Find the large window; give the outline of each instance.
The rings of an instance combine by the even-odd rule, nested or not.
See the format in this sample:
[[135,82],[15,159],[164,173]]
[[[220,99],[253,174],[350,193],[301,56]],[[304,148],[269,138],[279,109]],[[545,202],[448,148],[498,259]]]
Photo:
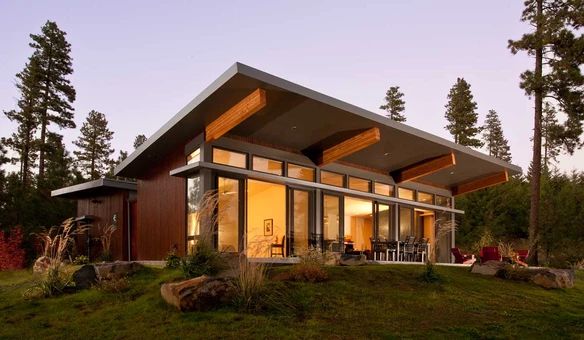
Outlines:
[[340,187],[344,187],[344,175],[332,172],[325,171],[321,171],[320,174],[321,179],[320,180],[321,183],[335,186]]
[[199,176],[195,176],[187,179],[187,250],[189,253],[193,251],[193,248],[198,240],[200,239],[201,233],[199,222],[199,209],[201,197],[201,185]]
[[344,240],[348,251],[354,250],[359,251],[371,250],[371,239],[373,235],[373,220],[372,216],[373,210],[373,202],[369,200],[360,199],[349,197],[345,197],[344,215]]
[[279,175],[283,175],[283,162],[265,158],[253,156],[252,167],[253,170],[272,174]]
[[377,207],[378,234],[379,238],[387,240],[393,240],[394,236],[391,229],[392,221],[391,206],[383,204],[378,204]]
[[414,232],[412,224],[413,218],[413,209],[405,207],[399,207],[399,237],[401,241],[405,241],[407,236],[414,236]]
[[402,199],[413,200],[414,200],[414,191],[410,189],[400,187],[399,189],[398,187],[398,197]]
[[309,192],[302,190],[292,189],[291,201],[292,215],[292,224],[290,232],[290,250],[292,255],[304,255],[308,249],[309,243],[310,221],[310,205],[311,201]]
[[290,163],[288,163],[287,172],[288,177],[304,180],[309,181],[315,181],[315,170],[312,168],[302,166]]
[[197,148],[197,149],[190,153],[187,157],[187,164],[190,164],[201,161],[200,160],[200,148]]
[[219,164],[227,165],[236,167],[241,168],[247,168],[247,155],[243,153],[235,152],[217,148],[213,148],[213,162]]
[[376,182],[374,184],[374,193],[377,194],[387,196],[393,196],[394,194],[394,188],[392,185]]
[[[286,251],[289,240],[283,239],[286,235],[286,186],[257,180],[249,179],[247,187],[247,257],[270,257],[270,253],[287,255]],[[283,248],[272,247],[272,245],[283,245]]]
[[218,250],[222,252],[238,252],[239,250],[239,192],[239,180],[229,178],[219,177],[218,180],[218,238]]
[[340,237],[341,233],[340,214],[340,204],[341,198],[338,196],[328,195],[324,194],[323,197],[323,247],[325,251],[334,252],[342,252],[342,240]]
[[350,189],[364,192],[370,192],[371,190],[371,181],[370,181],[363,179],[349,176],[349,187]]

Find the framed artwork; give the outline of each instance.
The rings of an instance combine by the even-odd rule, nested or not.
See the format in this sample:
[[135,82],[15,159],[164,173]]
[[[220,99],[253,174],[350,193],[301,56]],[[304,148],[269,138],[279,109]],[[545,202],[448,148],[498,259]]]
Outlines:
[[273,219],[265,219],[264,222],[264,236],[273,236]]

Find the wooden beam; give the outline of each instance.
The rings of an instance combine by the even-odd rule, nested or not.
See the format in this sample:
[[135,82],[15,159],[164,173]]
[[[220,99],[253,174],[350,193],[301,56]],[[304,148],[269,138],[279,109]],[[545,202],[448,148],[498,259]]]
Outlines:
[[266,94],[265,90],[258,88],[224,113],[215,120],[206,126],[205,131],[205,140],[208,142],[218,139],[245,120],[266,106]]
[[452,166],[456,164],[456,158],[453,152],[437,157],[425,160],[421,162],[415,164],[393,172],[391,174],[396,182],[401,183],[407,181],[411,181],[430,174],[438,171]]
[[367,130],[345,140],[333,146],[324,149],[316,158],[316,162],[319,167],[333,162],[354,153],[380,141],[380,130],[376,127]]
[[508,181],[509,177],[507,170],[506,170],[477,179],[471,181],[456,185],[452,187],[452,193],[454,196],[475,191],[484,188],[492,186],[503,183]]

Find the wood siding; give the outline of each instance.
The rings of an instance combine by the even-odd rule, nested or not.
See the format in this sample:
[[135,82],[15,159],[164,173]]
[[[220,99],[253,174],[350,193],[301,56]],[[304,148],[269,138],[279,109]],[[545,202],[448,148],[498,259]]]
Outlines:
[[138,260],[162,260],[173,247],[177,247],[179,255],[184,255],[186,246],[186,182],[184,178],[173,177],[169,175],[169,171],[185,164],[185,157],[182,148],[178,148],[174,153],[170,154],[163,160],[152,165],[138,181],[137,233],[136,238]]
[[[92,260],[98,258],[102,253],[102,248],[99,239],[101,235],[99,227],[103,228],[113,223],[113,215],[117,213],[117,221],[118,229],[113,233],[111,242],[110,251],[114,260],[127,260],[128,248],[127,207],[128,191],[118,190],[110,194],[81,199],[77,200],[77,216],[90,215],[97,217],[91,224],[89,234],[92,240],[90,244],[89,256]],[[77,253],[87,255],[87,237],[83,235],[76,238],[76,245]]]

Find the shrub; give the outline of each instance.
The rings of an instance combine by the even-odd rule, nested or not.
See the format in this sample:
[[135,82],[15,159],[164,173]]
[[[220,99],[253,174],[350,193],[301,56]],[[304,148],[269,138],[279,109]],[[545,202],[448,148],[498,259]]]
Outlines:
[[193,252],[181,260],[181,268],[185,277],[188,278],[197,277],[203,275],[212,275],[216,274],[225,267],[225,264],[219,253],[206,243],[199,243],[193,247]]
[[424,270],[420,278],[423,282],[430,283],[439,283],[443,280],[442,279],[435,269],[435,265],[430,261],[427,261],[425,265]]
[[84,265],[89,263],[89,259],[87,256],[83,255],[77,255],[73,261],[73,264],[78,265]]
[[264,291],[267,275],[267,269],[266,265],[259,263],[250,263],[243,253],[239,258],[239,262],[238,273],[235,282],[235,289],[236,293],[235,298],[235,304],[246,311],[258,310],[261,306],[261,296]]
[[294,265],[290,271],[289,275],[289,279],[294,281],[309,282],[320,282],[328,280],[328,274],[324,267],[325,260],[327,255],[322,253],[317,249],[312,247],[300,256],[300,263]]
[[100,291],[111,293],[121,293],[128,290],[130,287],[130,280],[126,277],[122,277],[118,278],[105,278],[101,280],[96,284],[96,288]]
[[179,268],[181,265],[181,258],[177,255],[177,251],[175,247],[173,249],[169,251],[165,259],[166,264],[165,265],[166,268],[173,269]]
[[102,250],[101,259],[106,262],[112,260],[111,249],[110,251],[111,245],[111,239],[113,234],[117,229],[116,225],[112,224],[103,228],[99,227],[100,234],[100,241],[102,246]]
[[3,231],[0,230],[0,270],[11,270],[24,268],[26,255],[25,251],[22,247],[23,243],[23,235],[20,227],[15,227],[11,229],[9,234],[7,234]]

